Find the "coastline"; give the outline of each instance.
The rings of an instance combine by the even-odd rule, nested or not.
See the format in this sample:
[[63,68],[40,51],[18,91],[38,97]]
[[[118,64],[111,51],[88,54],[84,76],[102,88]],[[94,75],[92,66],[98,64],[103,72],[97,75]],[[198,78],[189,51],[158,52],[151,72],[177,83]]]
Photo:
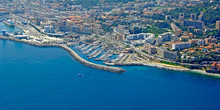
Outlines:
[[213,73],[209,73],[198,69],[190,69],[179,66],[174,66],[166,64],[159,63],[155,62],[151,62],[149,63],[144,63],[146,64],[140,63],[106,63],[104,64],[115,66],[146,66],[153,67],[157,68],[162,69],[173,71],[177,71],[184,72],[192,73],[200,75],[203,75],[211,77],[220,78],[220,74]]
[[0,35],[0,39],[7,40],[9,40],[23,43],[38,47],[58,47],[63,49],[67,51],[74,59],[83,64],[86,66],[97,69],[111,72],[118,73],[122,73],[126,71],[126,70],[123,69],[118,67],[113,67],[102,65],[96,64],[88,61],[82,58],[74,51],[68,47],[63,45],[57,44],[48,44],[36,43],[28,41],[21,40],[9,37],[7,37]]
[[106,63],[104,64],[115,66],[146,66],[158,68],[163,69],[174,71],[188,72],[192,70],[187,68],[174,67],[170,67],[173,65],[167,65],[167,66],[154,62],[151,62],[147,63]]
[[96,64],[88,61],[79,56],[77,53],[68,47],[63,45],[57,44],[48,44],[36,43],[28,41],[20,40],[15,38],[7,37],[0,35],[0,39],[7,40],[9,40],[23,43],[38,47],[56,47],[61,48],[68,52],[74,59],[86,66],[97,69],[111,72],[118,73],[122,73],[126,71],[126,70],[123,69],[118,67],[110,67],[113,66],[147,66],[152,67],[169,70],[173,71],[177,71],[186,72],[194,73],[202,75],[204,75],[212,77],[220,78],[220,74],[210,73],[208,73],[204,71],[196,69],[191,69],[185,68],[178,66],[173,66],[171,65],[154,62],[144,63],[104,63],[109,66]]
[[220,74],[212,73],[208,73],[204,71],[196,69],[194,69],[190,71],[189,72],[197,74],[199,74],[211,77],[220,78]]

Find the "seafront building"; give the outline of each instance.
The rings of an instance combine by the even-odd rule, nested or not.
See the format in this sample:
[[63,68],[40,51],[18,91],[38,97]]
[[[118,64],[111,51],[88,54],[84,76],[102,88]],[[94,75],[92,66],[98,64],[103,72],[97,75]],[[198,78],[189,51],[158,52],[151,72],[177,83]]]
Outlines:
[[162,58],[172,61],[175,61],[177,57],[177,52],[175,52],[169,51],[163,48],[159,47],[157,49],[157,55],[161,57]]
[[[194,11],[190,12],[185,12],[181,10],[174,10],[179,7],[187,9],[191,9],[198,2],[184,1],[179,0],[175,1],[160,0],[148,2],[144,0],[139,0],[127,3],[118,4],[116,3],[106,3],[106,0],[102,0],[103,2],[96,6],[86,7],[76,4],[76,1],[66,0],[41,0],[41,2],[34,0],[24,0],[20,3],[14,0],[13,5],[6,5],[9,0],[4,0],[4,2],[0,1],[2,9],[0,9],[0,13],[10,12],[6,9],[12,9],[13,16],[12,20],[17,24],[23,26],[24,30],[30,30],[26,28],[30,25],[40,33],[29,31],[30,37],[26,40],[31,40],[35,39],[40,42],[49,42],[47,37],[52,37],[50,43],[59,43],[58,41],[54,41],[54,39],[59,39],[63,40],[68,44],[74,45],[80,43],[85,43],[86,45],[91,44],[92,49],[99,45],[104,50],[112,49],[112,54],[120,54],[124,48],[130,48],[137,51],[133,53],[139,53],[141,49],[151,55],[144,54],[152,59],[157,59],[175,61],[177,56],[186,55],[185,59],[193,58],[199,52],[210,57],[209,61],[214,59],[212,55],[220,52],[219,47],[215,46],[218,42],[218,35],[216,31],[219,31],[220,23],[219,21],[207,23],[207,16],[203,18],[203,14],[206,15],[209,13],[203,12],[198,13]],[[90,43],[101,40],[101,43],[95,46]],[[19,35],[18,34],[17,39],[24,39],[26,38]],[[213,6],[213,10],[218,10],[217,6],[209,4]],[[177,62],[182,61],[177,58]],[[74,3],[71,5],[68,3],[70,2]],[[162,6],[169,7],[171,8],[165,8]],[[26,21],[26,24],[22,23]],[[7,35],[5,31],[4,35]],[[202,58],[198,60],[204,60]],[[196,62],[200,64],[200,61]],[[170,28],[171,25],[172,31]],[[96,50],[94,49],[90,51]]]

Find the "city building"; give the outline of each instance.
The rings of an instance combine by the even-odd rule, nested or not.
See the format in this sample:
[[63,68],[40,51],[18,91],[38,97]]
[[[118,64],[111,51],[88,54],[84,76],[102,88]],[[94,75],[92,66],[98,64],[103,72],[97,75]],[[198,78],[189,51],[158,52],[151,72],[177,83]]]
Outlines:
[[203,19],[204,12],[200,12],[200,16],[199,14],[198,19],[200,21],[204,20]]
[[196,19],[196,14],[192,13],[190,17],[192,18],[190,19]]
[[196,5],[204,3],[202,2],[204,1],[197,0],[189,0],[189,3]]
[[217,72],[218,71],[219,73],[220,69],[220,62],[213,62],[211,65],[211,69],[212,71],[216,71]]
[[167,20],[171,20],[171,18],[172,20],[171,15],[166,15],[165,18]]
[[141,33],[139,34],[134,34],[127,36],[127,40],[131,41],[132,40],[143,40],[147,43],[152,43],[154,41],[155,37],[155,35],[151,33]]
[[143,50],[149,54],[156,54],[157,52],[157,48],[154,46],[148,43],[146,43],[146,45],[145,43],[143,47],[144,49]]
[[175,50],[179,50],[186,49],[191,47],[191,43],[189,42],[175,42],[173,43],[172,44],[172,49]]
[[184,20],[184,13],[179,13],[179,19],[180,21]]
[[197,43],[198,46],[205,45],[205,40],[201,39],[199,39],[198,38]]
[[210,38],[205,38],[205,44],[213,43],[217,43],[218,41],[215,37],[211,36],[208,37]]
[[44,32],[47,33],[55,33],[54,27],[52,26],[45,26],[45,28]]
[[123,41],[125,39],[125,35],[123,34],[117,34],[115,37],[116,40]]
[[177,37],[178,36],[181,34],[182,30],[173,23],[171,23],[171,27]]
[[219,30],[220,30],[220,21],[216,21],[216,29]]
[[158,57],[159,56],[163,58],[168,60],[175,61],[177,57],[177,53],[176,52],[168,51],[166,49],[158,47],[157,50]]
[[171,32],[165,32],[167,33],[160,34],[156,40],[156,45],[159,45],[163,43],[163,42],[170,41],[177,41],[178,39],[176,35]]
[[197,29],[203,29],[204,27],[204,22],[202,21],[188,20],[184,20],[183,24],[186,26],[192,26]]
[[64,32],[70,32],[71,31],[71,27],[66,25],[60,25],[59,27],[59,31]]
[[191,38],[188,36],[181,36],[180,39],[182,41],[187,41]]

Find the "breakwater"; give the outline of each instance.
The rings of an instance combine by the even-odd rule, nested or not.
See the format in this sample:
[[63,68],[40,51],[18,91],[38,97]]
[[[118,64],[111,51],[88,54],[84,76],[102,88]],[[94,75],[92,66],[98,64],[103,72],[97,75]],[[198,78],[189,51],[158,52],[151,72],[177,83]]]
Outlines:
[[125,70],[121,68],[117,67],[113,67],[102,65],[96,64],[88,61],[82,58],[74,51],[68,47],[64,45],[60,44],[46,44],[34,42],[27,41],[25,40],[21,40],[14,38],[10,37],[0,36],[0,39],[9,40],[19,42],[24,43],[35,46],[40,47],[58,47],[63,49],[67,51],[74,59],[83,64],[86,66],[101,70],[103,70],[117,73],[121,73],[125,72]]

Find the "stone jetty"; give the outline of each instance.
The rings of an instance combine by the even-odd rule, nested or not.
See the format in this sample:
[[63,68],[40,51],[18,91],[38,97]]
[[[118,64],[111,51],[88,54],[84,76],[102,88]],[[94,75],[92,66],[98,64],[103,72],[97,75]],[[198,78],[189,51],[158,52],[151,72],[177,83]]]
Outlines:
[[122,73],[126,71],[126,70],[123,69],[118,67],[114,67],[102,65],[96,64],[88,61],[82,58],[74,51],[68,47],[64,45],[58,44],[46,44],[34,42],[29,41],[25,40],[21,40],[11,37],[0,36],[0,39],[10,40],[13,41],[20,42],[35,46],[40,47],[57,47],[62,48],[68,52],[74,59],[83,64],[86,66],[91,67],[96,69],[108,71],[116,73]]

